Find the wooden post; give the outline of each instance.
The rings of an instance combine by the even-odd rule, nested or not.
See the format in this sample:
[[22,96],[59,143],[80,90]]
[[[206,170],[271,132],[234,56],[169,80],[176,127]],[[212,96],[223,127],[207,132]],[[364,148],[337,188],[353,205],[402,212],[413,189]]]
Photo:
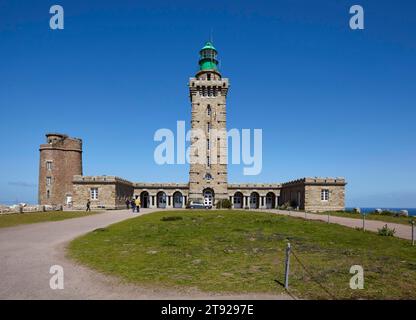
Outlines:
[[289,285],[289,277],[290,259],[290,255],[291,247],[289,242],[287,245],[286,252],[285,269],[285,289],[288,289]]
[[363,228],[362,226],[364,232],[365,230],[365,215],[363,212]]

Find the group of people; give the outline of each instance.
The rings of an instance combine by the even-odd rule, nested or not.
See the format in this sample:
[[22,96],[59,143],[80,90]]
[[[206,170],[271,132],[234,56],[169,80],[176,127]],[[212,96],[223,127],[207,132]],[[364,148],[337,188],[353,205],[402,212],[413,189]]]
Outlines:
[[130,199],[132,200],[126,199],[126,205],[127,209],[131,209],[129,208],[131,207],[133,213],[136,212],[140,212],[140,207],[141,205],[140,198],[138,197],[134,198]]
[[[127,209],[130,209],[131,206],[133,213],[136,212],[140,212],[140,204],[141,206],[140,198],[138,197],[134,198],[130,199],[132,200],[126,199],[126,205]],[[86,206],[86,212],[91,211],[91,202],[92,201],[88,200]]]

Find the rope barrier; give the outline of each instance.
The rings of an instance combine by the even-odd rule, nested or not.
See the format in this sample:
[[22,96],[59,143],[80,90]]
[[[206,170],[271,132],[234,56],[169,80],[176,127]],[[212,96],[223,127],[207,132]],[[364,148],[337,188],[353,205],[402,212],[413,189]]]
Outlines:
[[298,256],[295,253],[293,249],[292,248],[291,252],[295,258],[301,266],[309,275],[313,281],[314,282],[324,291],[328,294],[331,298],[336,300],[337,298],[326,289],[320,282],[316,280],[312,274],[300,260]]

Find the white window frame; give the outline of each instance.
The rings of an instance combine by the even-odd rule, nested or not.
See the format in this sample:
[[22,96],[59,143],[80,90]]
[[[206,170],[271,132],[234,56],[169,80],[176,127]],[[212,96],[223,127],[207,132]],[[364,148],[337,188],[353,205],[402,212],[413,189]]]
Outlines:
[[321,189],[321,201],[327,202],[328,200],[329,202],[330,193],[329,189]]
[[91,200],[98,200],[99,192],[98,188],[91,188],[90,190],[90,194]]
[[46,176],[46,185],[49,186],[52,184],[52,177],[48,176],[47,178]]
[[49,171],[53,170],[52,169],[52,164],[53,162],[49,160],[47,160],[46,163],[46,169]]

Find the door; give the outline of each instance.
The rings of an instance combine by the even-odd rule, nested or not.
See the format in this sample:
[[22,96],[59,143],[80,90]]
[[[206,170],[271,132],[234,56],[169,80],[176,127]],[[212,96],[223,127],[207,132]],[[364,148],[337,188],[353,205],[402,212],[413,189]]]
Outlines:
[[242,194],[235,194],[234,197],[234,208],[241,208],[243,207],[242,202],[243,197]]
[[164,192],[157,194],[157,207],[160,208],[166,208],[166,194]]
[[66,205],[69,207],[73,206],[72,205],[72,196],[66,196]]
[[173,204],[174,208],[182,208],[183,204],[183,197],[181,193],[178,192],[174,194],[173,200]]
[[269,209],[275,208],[275,194],[271,193],[268,193],[266,196],[266,208]]
[[257,209],[259,206],[259,202],[258,204],[259,198],[260,197],[256,194],[252,194],[250,197],[250,208],[253,209]]
[[208,206],[212,206],[213,204],[213,196],[211,191],[205,191],[204,196],[204,205]]

